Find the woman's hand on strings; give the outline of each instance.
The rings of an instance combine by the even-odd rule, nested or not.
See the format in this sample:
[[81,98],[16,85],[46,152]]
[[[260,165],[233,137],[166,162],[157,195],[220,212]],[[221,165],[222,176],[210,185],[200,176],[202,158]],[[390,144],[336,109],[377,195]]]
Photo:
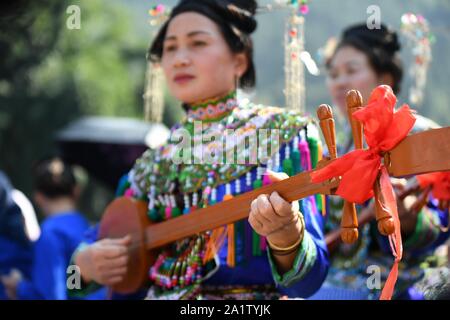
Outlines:
[[[297,200],[291,203],[284,200],[276,191],[269,195],[263,194],[259,196],[252,202],[249,217],[249,222],[253,229],[261,236],[266,236],[271,243],[280,247],[288,247],[296,242],[304,231],[299,218],[299,205]],[[280,181],[288,178],[288,174],[268,171],[269,176],[272,182]]]
[[77,253],[75,260],[76,265],[80,268],[82,277],[85,282],[95,281],[99,284],[107,286],[111,286],[122,281],[127,271],[128,255],[128,247],[131,242],[131,238],[129,235],[119,239],[104,239],[96,242]]

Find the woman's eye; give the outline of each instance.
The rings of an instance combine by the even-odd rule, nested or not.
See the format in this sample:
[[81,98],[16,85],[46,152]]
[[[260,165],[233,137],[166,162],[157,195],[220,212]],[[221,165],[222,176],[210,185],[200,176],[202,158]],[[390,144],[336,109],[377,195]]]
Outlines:
[[354,75],[358,73],[358,70],[356,69],[351,69],[347,71],[347,74],[350,75]]
[[202,41],[195,41],[194,43],[193,41],[193,46],[198,47],[202,47],[206,45],[206,42]]
[[354,74],[359,72],[360,68],[356,67],[350,67],[352,68],[348,68],[347,73],[350,74]]
[[338,76],[339,75],[335,72],[329,72],[328,75],[329,78],[332,79],[336,79]]
[[170,46],[166,46],[164,49],[165,52],[171,52],[176,50],[176,46],[172,46],[174,45]]

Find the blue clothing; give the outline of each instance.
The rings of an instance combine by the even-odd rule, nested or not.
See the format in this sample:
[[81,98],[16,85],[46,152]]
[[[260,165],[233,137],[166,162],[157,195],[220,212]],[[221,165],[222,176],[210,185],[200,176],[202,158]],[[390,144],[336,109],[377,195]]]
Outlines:
[[48,218],[44,221],[41,227],[41,235],[34,245],[33,263],[30,280],[25,280],[20,282],[17,289],[18,298],[22,300],[39,300],[43,299],[54,300],[63,300],[67,298],[66,272],[70,262],[71,255],[81,241],[84,233],[89,227],[88,221],[77,211],[62,213]]
[[[11,195],[12,187],[7,177],[0,171],[0,275],[6,275],[10,273],[11,269],[17,269],[26,276],[29,276],[32,256],[32,249],[31,244],[25,233],[25,227],[23,217],[19,207],[13,200]],[[0,281],[0,300],[7,299],[3,285]]]
[[[12,269],[18,269],[25,277],[29,277],[31,273],[32,247],[30,243],[26,244],[22,244],[18,242],[4,236],[0,235],[0,275],[8,275]],[[2,283],[0,281],[0,300],[4,300],[8,298],[7,297]]]
[[[312,204],[314,197],[309,197],[301,202],[302,205],[301,210],[304,216],[305,226],[305,233],[315,247],[317,254],[313,265],[301,280],[294,282],[291,286],[287,287],[278,286],[277,290],[283,295],[287,295],[291,297],[308,297],[315,293],[321,286],[327,274],[329,264],[327,247],[324,240],[323,231],[324,219],[321,214],[314,210]],[[229,286],[236,285],[240,286],[253,285],[266,285],[274,283],[274,277],[271,271],[271,266],[266,252],[262,252],[262,256],[252,256],[236,255],[236,265],[233,269],[227,265],[227,240],[225,242],[218,254],[220,265],[217,271],[208,279],[204,283],[204,285],[211,286]],[[85,235],[83,242],[90,244],[98,240],[98,225],[89,230]],[[143,291],[132,295],[123,295],[113,294],[112,299],[129,299],[144,298],[146,292]],[[219,200],[225,193],[225,186],[220,186],[217,191]],[[242,247],[243,243],[238,238],[237,247]],[[231,184],[233,192],[234,184]],[[249,224],[246,220],[244,224]]]
[[[269,182],[262,177],[266,169],[294,174],[316,162],[318,157],[318,136],[311,120],[293,112],[287,112],[279,108],[257,105],[247,102],[238,103],[227,98],[226,102],[217,102],[217,110],[225,110],[222,117],[208,119],[208,124],[202,131],[202,135],[220,137],[212,143],[202,141],[201,149],[195,146],[191,153],[197,161],[203,159],[205,150],[221,159],[221,155],[237,155],[237,159],[252,158],[253,150],[234,150],[237,145],[245,146],[247,137],[256,136],[258,130],[277,129],[278,136],[270,137],[259,134],[260,158],[255,161],[243,161],[232,165],[218,161],[218,165],[211,166],[207,163],[187,161],[181,165],[174,165],[173,159],[178,152],[176,143],[169,143],[157,149],[149,149],[136,162],[128,178],[122,177],[116,196],[125,195],[149,202],[149,219],[156,222],[170,218],[174,214],[184,213],[226,200],[224,195],[235,196],[260,187]],[[202,263],[190,262],[189,251],[201,262],[201,250],[206,250],[211,243],[202,243],[196,248],[184,247],[182,241],[174,243],[175,250],[167,256],[162,252],[161,264],[150,270],[150,277],[155,281],[148,291],[147,299],[192,299],[196,298],[247,299],[272,299],[286,294],[293,297],[308,297],[318,290],[324,280],[328,270],[328,255],[323,233],[324,221],[313,196],[301,201],[305,229],[291,269],[283,274],[279,273],[269,248],[253,230],[246,220],[234,223],[234,227],[223,231],[228,233],[214,260]],[[192,120],[173,126],[172,131],[195,132]],[[233,128],[237,140],[230,145],[223,130]],[[211,113],[214,107],[208,102],[208,110],[198,109],[193,117]],[[267,162],[263,160],[264,146],[268,146],[272,139],[270,155],[266,154]],[[228,236],[236,242],[228,247]],[[75,294],[82,294],[88,291],[88,287]],[[90,239],[93,243],[98,238],[96,234]],[[202,239],[199,234],[192,239]],[[197,283],[192,285],[194,275]],[[179,244],[181,252],[177,250]]]
[[[301,201],[301,211],[304,217],[306,232],[316,247],[317,257],[312,267],[301,280],[294,282],[292,286],[286,287],[277,287],[281,294],[293,297],[308,297],[318,290],[323,282],[326,276],[328,268],[328,253],[323,234],[324,220],[321,214],[313,209],[312,203],[314,200],[313,196]],[[220,259],[220,268],[211,278],[205,281],[205,285],[258,285],[271,284],[274,280],[270,265],[268,260],[267,253],[263,252],[262,256],[254,256],[246,257],[242,255],[236,257],[236,266],[233,268],[227,266],[227,240],[218,255]],[[225,184],[217,187],[218,199],[222,199],[225,194]],[[242,239],[237,239],[237,247],[243,247]],[[235,183],[230,185],[233,194],[235,191]],[[245,185],[245,177],[241,177],[241,185]],[[256,175],[256,170],[251,174]],[[284,147],[281,154],[284,155]],[[246,220],[244,224],[249,225]],[[245,263],[240,264],[241,260]]]
[[20,244],[25,245],[29,244],[29,240],[25,232],[25,227],[23,217],[21,211],[19,207],[14,201],[12,197],[12,192],[13,188],[8,179],[0,170],[0,235],[12,240]]

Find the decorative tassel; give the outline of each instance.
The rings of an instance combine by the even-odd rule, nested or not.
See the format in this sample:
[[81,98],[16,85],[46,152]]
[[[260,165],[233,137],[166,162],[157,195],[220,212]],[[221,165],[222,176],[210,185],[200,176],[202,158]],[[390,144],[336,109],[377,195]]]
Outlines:
[[[253,232],[254,238],[254,254],[258,256],[262,254],[262,251],[265,251],[267,248],[266,238],[259,235],[255,232]],[[272,184],[272,182],[266,170],[266,174],[264,174],[263,180],[263,184],[264,186]],[[275,167],[278,168],[276,171],[279,171],[280,159],[280,155],[278,152],[275,157]],[[272,170],[273,162],[272,164],[272,159],[269,159],[267,165],[267,169]]]
[[183,214],[188,214],[190,211],[190,207],[189,196],[190,195],[186,194],[184,196],[184,207]]
[[279,151],[275,153],[275,158],[273,170],[275,172],[280,172],[281,170],[280,157],[280,153]]
[[225,201],[233,198],[233,196],[231,192],[231,186],[228,182],[225,187],[226,188],[225,195],[223,197],[223,201]]
[[[313,163],[314,159],[317,159],[317,162],[323,159],[323,146],[320,140],[316,140],[317,146],[317,153],[314,157],[313,154],[313,152],[311,152],[311,160]],[[324,215],[325,215],[324,211],[325,209],[324,204],[323,206],[325,196],[320,194],[316,194],[315,197],[317,208],[317,210],[321,212],[323,216]]]
[[172,209],[171,214],[172,217],[177,217],[181,215],[182,213],[180,209],[177,205],[176,202],[175,195],[172,194],[170,197],[171,205]]
[[318,161],[319,161],[323,159],[323,146],[321,141],[319,139],[318,142],[318,152],[317,157]]
[[164,199],[165,201],[166,206],[165,213],[166,219],[168,220],[172,217],[171,215],[172,211],[172,207],[170,202],[170,198],[169,195],[165,195]]
[[151,221],[156,222],[160,221],[160,217],[156,208],[152,207],[154,208],[151,208],[148,212],[148,216]]
[[311,163],[310,150],[308,144],[305,140],[303,140],[299,143],[299,147],[301,155],[301,165],[302,169],[306,171],[311,170]]
[[290,158],[290,149],[289,144],[286,144],[285,149],[285,157],[282,164],[283,172],[285,172],[290,178],[293,174],[293,164],[291,159]]
[[216,229],[212,231],[210,238],[206,246],[206,250],[205,254],[203,258],[203,264],[204,264],[214,258],[214,257],[218,251],[219,251],[222,246],[227,235],[227,228],[228,227],[224,226]]
[[207,186],[204,191],[203,194],[203,198],[202,196],[203,202],[203,206],[201,207],[206,208],[209,204],[209,197],[211,193],[211,187],[209,186]]
[[253,252],[252,250],[253,256],[261,256],[260,240],[260,236],[253,230],[252,236]]
[[267,246],[266,238],[261,236],[260,237],[260,249],[261,251],[265,251],[266,250]]
[[322,204],[323,202],[322,209],[322,214],[324,217],[327,216],[328,212],[329,212],[329,208],[328,197],[324,195],[322,197]]
[[295,175],[301,172],[301,158],[299,150],[299,137],[297,136],[294,137],[293,145],[293,149],[291,157],[292,158],[293,170],[293,174]]
[[149,197],[148,214],[147,212],[148,217],[151,221],[156,222],[160,221],[160,217],[159,217],[157,209],[155,207],[155,186],[153,185],[151,185],[150,190]]
[[[246,221],[244,220],[239,220],[234,224],[235,228],[234,246],[235,252],[235,266],[239,263],[238,259],[239,257],[243,257],[245,253],[244,251],[245,241],[245,225]],[[235,194],[236,196],[240,194],[241,194],[242,190],[241,185],[241,179],[239,178],[235,180]]]
[[270,185],[272,183],[268,174],[266,174],[268,173],[264,174],[263,179],[263,186]]
[[[254,256],[260,256],[261,254],[260,241],[260,237],[253,229],[252,236],[252,252]],[[253,189],[257,189],[261,187],[262,187],[263,183],[261,179],[261,177],[263,168],[259,167],[257,167],[257,175],[256,179],[253,183]]]
[[198,193],[196,192],[194,192],[192,198],[192,208],[191,206],[190,212],[192,212],[196,210],[197,210],[198,206]]
[[308,137],[307,140],[310,151],[311,163],[312,167],[308,170],[314,169],[317,165],[318,161],[318,152],[319,144],[317,139],[310,137]]
[[228,244],[227,261],[227,265],[232,268],[235,267],[235,228],[234,224],[229,224],[227,234],[228,232]]
[[245,181],[246,179],[245,187],[245,191],[247,192],[253,190],[252,185],[251,175],[251,171],[247,172],[246,174]]
[[159,213],[160,217],[163,219],[167,218],[166,217],[166,208],[164,199],[162,195],[158,195],[158,199],[160,204]]
[[128,175],[124,175],[119,181],[119,185],[116,192],[116,196],[118,197],[124,195],[127,189],[130,188],[131,185],[128,179],[129,179]]
[[253,182],[253,189],[257,189],[263,186],[262,175],[261,170],[262,172],[262,168],[261,167],[257,167],[257,176],[255,180]]
[[[253,249],[252,245],[253,241],[253,230],[248,222],[246,220],[244,229],[245,233],[245,241],[244,243],[246,260],[249,261],[252,257]],[[249,191],[253,190],[252,185],[252,173],[253,172],[249,171],[246,173],[245,180],[245,192],[249,192]]]
[[246,260],[248,261],[252,258],[253,254],[253,232],[254,232],[251,226],[247,221],[245,224],[245,245],[244,243],[245,248],[245,252]]
[[146,77],[146,82],[145,91],[143,96],[144,100],[145,120],[151,122],[157,123],[161,123],[164,111],[164,95],[163,88],[164,78],[162,69],[159,64],[149,62],[147,66]]
[[[227,227],[227,240],[228,244],[227,259],[227,263],[229,267],[234,267],[235,265],[235,231],[234,224],[229,224]],[[226,184],[226,193],[223,198],[223,202],[229,200],[233,198],[233,196],[231,192],[231,186],[228,182],[228,184]]]
[[211,193],[211,198],[210,202],[212,206],[213,205],[217,203],[217,190],[216,188],[212,188]]
[[[314,157],[311,149],[310,151],[310,144],[308,144],[306,140],[302,140],[299,144],[299,148],[301,153],[301,160],[302,166],[306,171],[311,170],[314,165],[313,164],[314,159],[317,159],[317,148],[316,149],[316,154]],[[308,198],[311,202],[311,207],[312,205],[313,212],[317,212],[316,198],[315,196],[308,197]],[[317,140],[313,140],[316,141],[315,146],[317,147]],[[309,142],[309,137],[308,140]]]

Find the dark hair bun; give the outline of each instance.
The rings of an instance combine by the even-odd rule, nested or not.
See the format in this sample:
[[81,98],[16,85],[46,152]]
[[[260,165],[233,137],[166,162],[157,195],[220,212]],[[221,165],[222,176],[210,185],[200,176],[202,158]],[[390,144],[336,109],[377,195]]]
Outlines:
[[77,183],[73,169],[70,165],[58,157],[51,157],[39,161],[34,167],[34,182],[36,191],[43,193],[47,198],[55,198],[63,196],[72,196]]
[[227,2],[232,3],[238,7],[247,11],[253,15],[255,15],[257,8],[257,1],[249,0],[230,0],[228,1],[224,1]]
[[230,11],[233,23],[242,31],[250,34],[256,30],[257,24],[254,18],[257,8],[257,2],[252,0],[231,0],[227,1],[223,1],[226,5],[228,10]]
[[377,47],[385,51],[390,53],[392,55],[401,49],[397,34],[382,24],[379,29],[369,29],[366,24],[359,24],[348,28],[344,31],[342,39],[345,43],[346,40],[353,39],[359,40],[364,43],[372,47]]
[[183,12],[191,10],[199,11],[203,11],[203,13],[214,12],[225,19],[227,21],[242,32],[250,34],[256,30],[257,24],[256,20],[254,18],[257,8],[257,2],[254,0],[183,0],[174,8],[172,16],[176,15]]

